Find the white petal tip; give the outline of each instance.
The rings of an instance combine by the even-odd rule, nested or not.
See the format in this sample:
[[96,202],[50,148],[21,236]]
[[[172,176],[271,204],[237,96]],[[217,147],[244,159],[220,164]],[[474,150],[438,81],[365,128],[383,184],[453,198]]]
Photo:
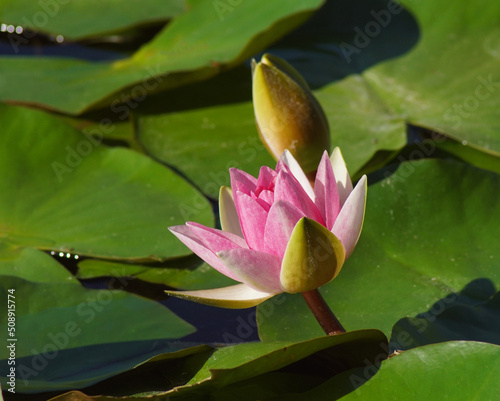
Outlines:
[[192,291],[165,291],[168,295],[206,305],[231,309],[243,309],[255,306],[270,298],[276,294],[257,291],[243,284],[239,284],[237,285],[222,288]]

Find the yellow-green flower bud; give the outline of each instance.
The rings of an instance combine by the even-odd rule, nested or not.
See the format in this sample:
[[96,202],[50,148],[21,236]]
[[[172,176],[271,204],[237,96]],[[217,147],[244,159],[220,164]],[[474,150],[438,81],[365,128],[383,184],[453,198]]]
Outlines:
[[297,160],[306,173],[315,171],[325,150],[330,151],[330,137],[328,123],[324,112],[320,105],[311,92],[309,86],[298,72],[284,60],[266,53],[258,64],[254,60],[252,64],[253,86],[253,102],[257,126],[261,138],[267,149],[276,160],[280,157],[284,150],[288,149]]

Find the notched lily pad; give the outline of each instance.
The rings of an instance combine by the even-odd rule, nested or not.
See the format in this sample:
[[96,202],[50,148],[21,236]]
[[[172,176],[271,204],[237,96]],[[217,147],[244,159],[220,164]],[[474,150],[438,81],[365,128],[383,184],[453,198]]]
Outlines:
[[188,11],[178,16],[151,41],[143,46],[129,58],[111,62],[87,62],[77,59],[55,58],[3,57],[0,64],[0,100],[40,106],[73,114],[104,107],[134,109],[148,94],[207,79],[218,74],[223,69],[234,67],[302,23],[322,4],[322,0],[308,0],[283,7],[280,3],[259,0],[250,2],[241,2],[221,17],[212,1],[192,1]]
[[0,171],[4,177],[0,184],[0,233],[4,240],[16,245],[115,259],[132,259],[161,260],[191,253],[166,229],[170,225],[183,224],[188,218],[210,226],[214,221],[210,203],[195,189],[169,169],[135,152],[121,148],[109,148],[101,144],[99,137],[84,136],[58,120],[42,112],[0,104],[3,121],[3,145],[0,150]]
[[[75,280],[66,282],[57,281],[53,282],[30,281],[9,275],[0,279],[0,294],[6,301],[8,295],[14,295],[16,324],[14,333],[17,377],[16,392],[27,393],[64,390],[84,387],[133,368],[137,364],[160,353],[182,348],[183,344],[173,341],[194,332],[195,328],[158,303],[118,290],[90,290],[83,287]],[[0,350],[0,375],[4,389],[9,368],[7,361],[11,350],[5,347]],[[62,266],[55,266],[39,255],[37,266],[38,271],[50,275],[52,270],[57,267],[64,271]],[[8,316],[4,313],[0,319],[0,329],[8,334]],[[28,270],[27,261],[19,258],[17,265],[19,270]]]

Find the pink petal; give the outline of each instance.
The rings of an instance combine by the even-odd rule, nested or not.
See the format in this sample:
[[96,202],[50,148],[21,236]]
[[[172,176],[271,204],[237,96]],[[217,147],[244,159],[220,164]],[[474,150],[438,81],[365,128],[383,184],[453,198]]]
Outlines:
[[273,254],[281,258],[283,258],[290,236],[296,224],[301,218],[305,216],[303,212],[286,201],[279,200],[273,204],[269,212],[266,224],[264,237],[265,251]]
[[309,197],[314,201],[314,191],[311,184],[310,184],[309,180],[296,160],[288,150],[285,150],[282,155],[280,161],[284,162],[290,169],[294,177],[295,177]]
[[277,294],[257,291],[244,284],[240,284],[222,288],[192,291],[165,291],[168,295],[211,306],[235,309],[249,308],[257,305]]
[[233,191],[233,194],[240,192],[250,195],[250,193],[255,191],[257,184],[257,179],[245,172],[235,168],[230,168],[229,170],[231,181],[231,187]]
[[360,235],[363,223],[366,203],[367,181],[366,175],[363,175],[347,199],[340,212],[334,224],[332,231],[335,236],[341,240],[346,252],[346,259],[351,255],[356,245]]
[[186,225],[192,229],[192,230],[205,245],[215,253],[221,250],[230,249],[237,247],[248,248],[248,246],[244,238],[232,233],[213,228],[207,227],[195,222],[187,222]]
[[266,166],[262,166],[260,170],[256,186],[257,186],[256,195],[259,196],[260,192],[263,190],[273,189],[274,185],[273,181],[277,175],[275,171],[270,168]]
[[269,190],[265,190],[260,193],[258,198],[257,200],[262,207],[268,212],[270,208],[274,201],[274,192]]
[[221,251],[217,255],[234,275],[240,278],[240,281],[256,290],[265,292],[274,293],[282,292],[280,284],[280,277],[281,259],[274,255],[249,249],[240,249],[234,249]]
[[337,181],[337,186],[339,194],[340,202],[341,206],[344,204],[349,195],[353,191],[353,186],[344,160],[340,150],[337,146],[332,153],[330,158],[335,177]]
[[278,175],[275,186],[274,201],[283,200],[290,203],[304,213],[308,217],[324,225],[324,221],[318,209],[311,199],[296,179],[291,175],[282,170]]
[[194,232],[191,227],[184,225],[169,227],[169,230],[192,251],[212,267],[221,273],[235,280],[240,281],[223,263],[216,255],[213,251],[209,249],[199,237]]
[[239,218],[242,231],[248,245],[252,249],[263,250],[263,241],[265,225],[267,218],[267,211],[254,199],[252,197],[240,192],[237,192],[235,198],[235,203]]
[[278,160],[275,171],[276,171],[277,174],[281,171],[283,170],[293,175],[292,171],[288,165],[287,165],[283,159],[283,155],[280,160]]
[[314,186],[315,198],[315,203],[319,210],[325,222],[328,229],[331,230],[340,210],[340,204],[339,195],[335,178],[331,163],[327,152],[325,151],[320,162],[317,172]]

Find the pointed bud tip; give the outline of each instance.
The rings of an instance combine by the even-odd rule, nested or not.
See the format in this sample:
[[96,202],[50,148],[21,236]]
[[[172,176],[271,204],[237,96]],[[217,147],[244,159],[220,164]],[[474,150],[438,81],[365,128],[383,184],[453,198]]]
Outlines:
[[266,53],[253,69],[253,101],[257,127],[261,138],[266,147],[277,161],[285,149],[289,149],[306,173],[316,170],[324,150],[330,151],[330,137],[328,123],[326,116],[318,101],[315,99],[303,77],[290,65],[286,61]]

